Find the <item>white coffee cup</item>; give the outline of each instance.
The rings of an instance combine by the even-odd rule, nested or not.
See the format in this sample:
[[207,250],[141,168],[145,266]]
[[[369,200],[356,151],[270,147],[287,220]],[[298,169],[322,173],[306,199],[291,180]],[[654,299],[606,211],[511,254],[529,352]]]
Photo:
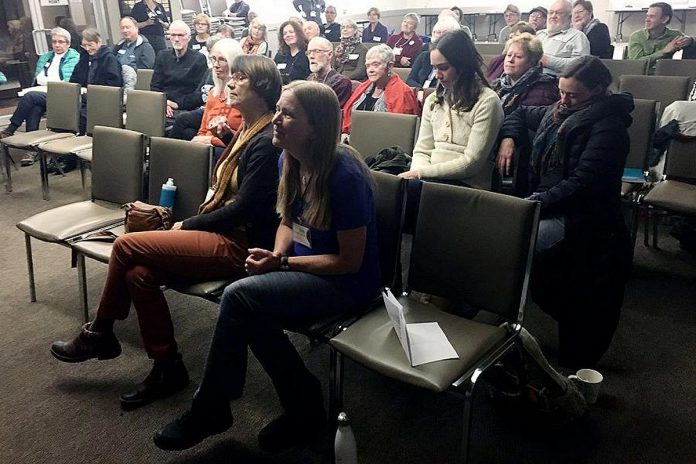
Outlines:
[[569,375],[569,379],[577,379],[576,384],[585,398],[587,404],[594,404],[597,400],[601,384],[603,380],[603,375],[597,371],[592,369],[579,369],[575,375]]

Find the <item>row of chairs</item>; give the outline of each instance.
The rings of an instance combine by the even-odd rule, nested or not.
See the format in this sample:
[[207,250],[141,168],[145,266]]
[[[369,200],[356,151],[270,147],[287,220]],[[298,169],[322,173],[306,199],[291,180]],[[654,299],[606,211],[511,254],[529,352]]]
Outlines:
[[[469,320],[402,296],[399,300],[408,308],[408,322],[437,321],[459,354],[459,358],[412,368],[390,326],[384,307],[379,300],[343,315],[309,323],[298,321],[288,322],[286,328],[326,342],[330,345],[330,415],[343,406],[343,358],[347,357],[376,372],[436,392],[451,391],[465,398],[465,413],[462,454],[467,457],[472,408],[472,394],[481,373],[505,354],[516,344],[524,319],[524,310],[539,213],[537,204],[511,197],[459,187],[426,183],[423,188],[409,265],[408,288],[445,297],[494,314],[510,324],[505,326]],[[71,247],[77,256],[80,294],[87,320],[84,257],[108,262],[111,244],[79,240],[87,231],[113,227],[123,219],[117,205],[134,199],[141,190],[141,173],[145,143],[144,135],[132,131],[97,126],[94,135],[92,199],[40,213],[17,225],[26,235],[32,297],[35,301],[30,245],[31,237]],[[200,144],[153,137],[150,141],[150,201],[158,195],[157,187],[167,176],[179,175],[175,219],[180,219],[192,213],[204,197],[211,154]],[[378,238],[384,286],[398,286],[401,237],[405,210],[406,182],[396,176],[375,172]],[[216,302],[228,281],[208,283],[173,283],[172,288]],[[100,220],[86,219],[97,208],[108,211]],[[206,284],[219,286],[215,292],[201,290]],[[453,210],[441,215],[441,204],[447,204]],[[56,218],[63,222],[56,227]]]
[[[1,141],[4,153],[6,188],[7,192],[12,192],[11,165],[13,161],[10,154],[10,149],[36,151],[39,157],[43,196],[46,201],[50,198],[48,182],[47,160],[52,157],[73,154],[88,162],[91,158],[92,137],[94,126],[123,127],[124,123],[122,100],[122,89],[118,87],[91,85],[87,87],[87,123],[85,136],[78,136],[81,99],[79,83],[49,82],[47,96],[47,129],[32,132],[18,133]],[[165,128],[165,114],[166,96],[162,93],[143,90],[131,90],[126,105],[125,127],[130,130],[140,132],[149,136],[163,136]],[[84,163],[81,162],[82,181],[84,186]]]

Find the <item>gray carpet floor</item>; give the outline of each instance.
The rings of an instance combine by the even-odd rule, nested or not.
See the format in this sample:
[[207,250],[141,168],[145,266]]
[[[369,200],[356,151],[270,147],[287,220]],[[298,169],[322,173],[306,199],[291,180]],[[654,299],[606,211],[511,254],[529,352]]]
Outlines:
[[[270,382],[252,357],[244,398],[232,404],[236,424],[229,430],[184,453],[169,453],[158,450],[151,441],[153,432],[186,409],[202,370],[216,313],[216,305],[168,291],[178,341],[193,380],[189,387],[175,396],[132,412],[121,412],[117,396],[145,377],[151,365],[143,352],[135,316],[115,328],[125,350],[119,358],[109,361],[91,361],[75,365],[60,363],[49,355],[50,342],[75,336],[81,324],[76,271],[70,267],[70,252],[64,247],[33,241],[38,302],[29,303],[23,235],[14,225],[28,216],[59,205],[85,198],[77,172],[50,178],[52,201],[41,200],[38,166],[13,171],[14,193],[0,193],[0,394],[0,463],[302,463],[321,462],[321,444],[273,455],[259,451],[256,439],[257,430],[281,412]],[[569,423],[541,414],[532,414],[491,404],[482,388],[475,398],[472,462],[484,463],[696,463],[696,362],[696,259],[678,247],[664,229],[659,251],[637,244],[634,272],[629,284],[620,326],[611,348],[599,366],[606,377],[599,400],[586,417]],[[460,434],[462,401],[455,396],[431,394],[378,376],[347,362],[345,408],[352,418],[361,463],[456,463]],[[530,303],[527,327],[538,339],[551,361],[555,361],[556,333],[554,322]],[[328,352],[325,346],[312,346],[301,336],[292,337],[311,370],[324,381],[328,375]],[[88,262],[89,301],[96,302],[105,276],[105,265]]]

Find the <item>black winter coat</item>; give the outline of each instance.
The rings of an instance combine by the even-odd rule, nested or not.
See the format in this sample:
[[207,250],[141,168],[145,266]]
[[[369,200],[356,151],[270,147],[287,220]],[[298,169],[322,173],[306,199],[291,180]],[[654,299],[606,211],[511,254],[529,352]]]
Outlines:
[[121,66],[111,48],[103,44],[93,58],[87,53],[81,53],[80,59],[71,76],[70,82],[77,83],[86,88],[88,84],[109,86],[122,87],[123,83],[121,70]]

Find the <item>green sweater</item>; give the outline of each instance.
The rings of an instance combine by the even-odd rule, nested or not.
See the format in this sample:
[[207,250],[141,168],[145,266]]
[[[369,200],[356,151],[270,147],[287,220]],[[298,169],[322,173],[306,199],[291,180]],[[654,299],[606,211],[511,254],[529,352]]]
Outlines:
[[666,28],[663,34],[656,38],[651,38],[647,29],[642,29],[631,34],[628,49],[628,59],[636,59],[647,60],[649,63],[648,68],[653,69],[658,59],[669,58],[674,54],[666,54],[661,51],[670,41],[677,37],[685,35],[679,31]]

